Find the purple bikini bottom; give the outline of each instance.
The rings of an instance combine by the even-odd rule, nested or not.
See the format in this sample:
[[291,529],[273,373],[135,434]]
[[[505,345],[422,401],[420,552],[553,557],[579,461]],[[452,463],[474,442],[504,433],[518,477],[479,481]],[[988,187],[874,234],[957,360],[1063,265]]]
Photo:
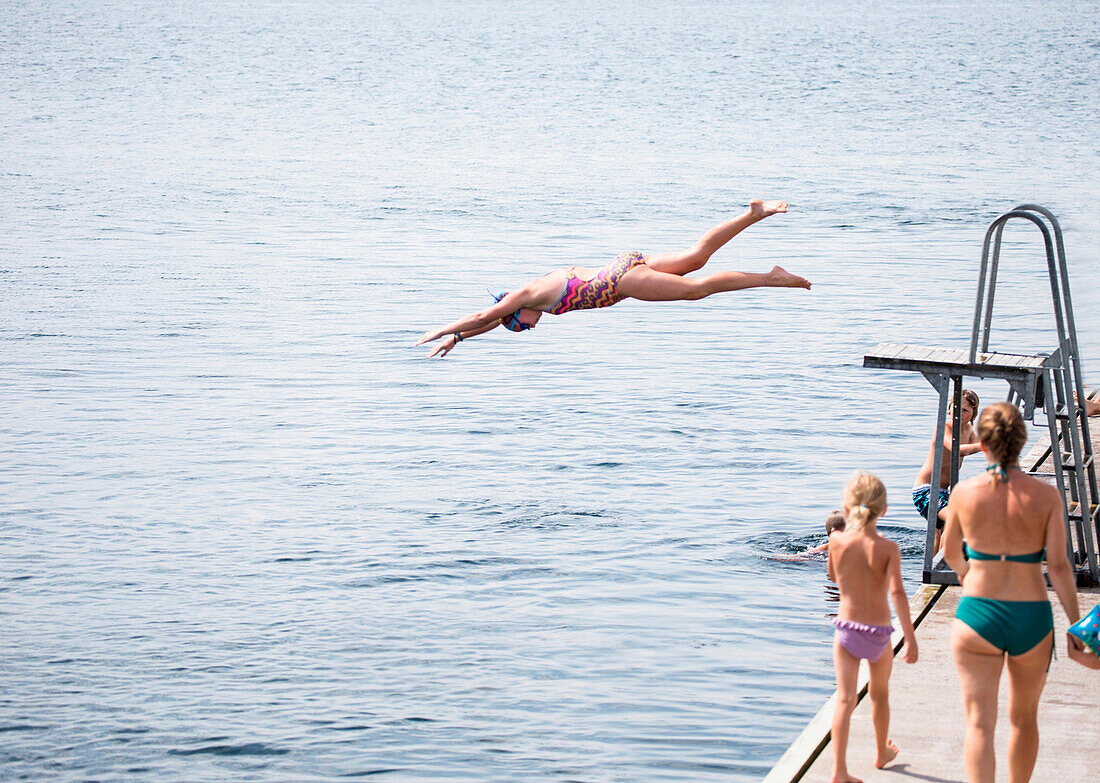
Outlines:
[[851,621],[834,618],[832,622],[836,628],[835,637],[842,647],[854,657],[868,660],[872,662],[877,661],[890,644],[893,627],[867,625]]

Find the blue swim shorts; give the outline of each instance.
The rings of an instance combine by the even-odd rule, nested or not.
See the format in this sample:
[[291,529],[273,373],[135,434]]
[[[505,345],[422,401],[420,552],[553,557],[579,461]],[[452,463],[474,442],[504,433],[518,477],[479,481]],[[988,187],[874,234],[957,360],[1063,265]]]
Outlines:
[[[925,484],[913,488],[912,495],[914,505],[920,513],[922,519],[927,520],[927,514],[931,490],[931,485]],[[950,495],[950,489],[946,488],[939,488],[940,509],[941,513],[946,506]],[[937,529],[941,529],[945,526],[943,519],[938,517],[936,524]]]

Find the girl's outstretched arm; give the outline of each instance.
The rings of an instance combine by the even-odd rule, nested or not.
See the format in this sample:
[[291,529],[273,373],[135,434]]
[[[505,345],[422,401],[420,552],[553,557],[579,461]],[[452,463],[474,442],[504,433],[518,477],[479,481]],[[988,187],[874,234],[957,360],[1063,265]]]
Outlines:
[[443,338],[427,355],[428,359],[438,354],[441,358],[445,356],[460,342],[470,338],[484,333],[490,331],[500,325],[499,319],[490,323],[489,325],[470,330],[461,331],[457,331]]
[[467,316],[439,329],[424,333],[415,345],[420,345],[438,339],[444,335],[470,331],[488,326],[502,317],[529,305],[530,296],[524,288],[518,291],[510,292],[497,303],[486,309]]

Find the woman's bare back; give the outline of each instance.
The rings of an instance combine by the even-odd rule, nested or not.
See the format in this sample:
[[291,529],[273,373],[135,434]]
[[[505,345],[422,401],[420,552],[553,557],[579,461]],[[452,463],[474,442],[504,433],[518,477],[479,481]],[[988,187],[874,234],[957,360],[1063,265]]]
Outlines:
[[[972,549],[992,555],[1026,555],[1044,549],[1052,516],[1056,517],[1054,524],[1061,524],[1061,501],[1055,488],[1016,469],[1011,469],[1009,481],[998,481],[995,486],[987,473],[958,483],[949,503],[949,515],[955,517],[964,540]],[[1008,561],[971,560],[969,574],[965,586],[965,593],[1003,600],[1045,600],[1047,593],[1041,570],[1033,564]]]

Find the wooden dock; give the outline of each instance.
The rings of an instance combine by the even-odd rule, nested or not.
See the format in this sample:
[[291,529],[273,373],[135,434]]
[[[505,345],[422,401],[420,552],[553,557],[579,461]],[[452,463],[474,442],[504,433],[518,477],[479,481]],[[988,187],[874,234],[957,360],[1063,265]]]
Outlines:
[[[867,782],[912,780],[942,783],[966,783],[963,755],[964,717],[960,686],[950,649],[950,629],[961,588],[924,585],[913,598],[914,608],[922,602],[931,604],[917,628],[919,662],[910,666],[897,657],[891,680],[891,737],[901,750],[897,759],[883,770],[874,769],[875,748],[869,698],[862,698],[852,716],[848,755],[849,773]],[[1067,622],[1052,592],[1058,657],[1052,663],[1039,708],[1040,748],[1033,781],[1090,780],[1100,768],[1100,747],[1097,743],[1097,710],[1100,706],[1100,671],[1087,669],[1064,656],[1064,634]],[[834,699],[830,698],[765,779],[765,783],[830,783],[834,756],[828,741]],[[1004,766],[1008,735],[1006,685],[1003,678],[997,733],[998,780],[1006,779]],[[1084,612],[1100,600],[1100,588],[1079,589],[1078,600]],[[861,667],[861,688],[866,682],[866,665]]]
[[[853,714],[848,752],[848,772],[868,783],[909,780],[943,783],[967,783],[963,757],[964,717],[960,687],[950,648],[950,631],[961,588],[924,584],[910,600],[919,648],[919,662],[911,666],[896,658],[891,681],[891,737],[901,750],[897,759],[883,770],[874,769],[875,748],[869,698],[865,698],[866,666],[860,666],[861,699]],[[1093,779],[1100,768],[1098,733],[1100,701],[1100,671],[1088,669],[1065,657],[1066,618],[1054,593],[1050,593],[1055,619],[1056,658],[1052,663],[1039,708],[1040,746],[1033,781]],[[828,783],[831,779],[833,753],[828,741],[835,699],[831,696],[765,779],[763,783]],[[1007,684],[1002,676],[996,743],[998,760],[997,781],[1008,779],[1005,764],[1008,737]],[[1100,588],[1078,588],[1078,601],[1083,614],[1100,601]],[[1092,418],[1091,436],[1096,451],[1100,453],[1100,419]],[[1042,441],[1032,452],[1033,462],[1047,445]],[[899,631],[895,636],[895,654],[901,648]]]

